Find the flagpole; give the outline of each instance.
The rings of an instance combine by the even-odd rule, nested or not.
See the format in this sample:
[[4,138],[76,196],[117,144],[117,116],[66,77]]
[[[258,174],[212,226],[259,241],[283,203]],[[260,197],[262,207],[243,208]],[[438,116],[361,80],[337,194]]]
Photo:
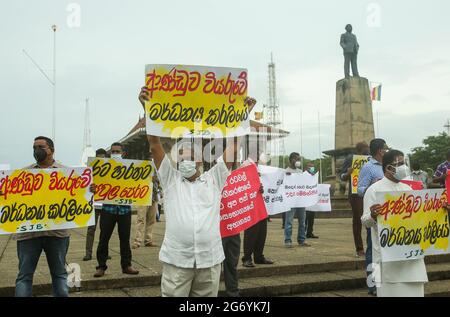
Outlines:
[[300,144],[301,162],[302,168],[304,168],[303,163],[304,163],[303,160],[304,153],[303,152],[303,134],[302,121],[303,117],[302,112],[302,108],[300,111]]
[[318,121],[319,143],[318,141],[319,149],[319,172],[320,182],[321,184],[323,179],[322,172],[322,167],[321,142],[321,134],[320,117],[320,111],[318,111]]

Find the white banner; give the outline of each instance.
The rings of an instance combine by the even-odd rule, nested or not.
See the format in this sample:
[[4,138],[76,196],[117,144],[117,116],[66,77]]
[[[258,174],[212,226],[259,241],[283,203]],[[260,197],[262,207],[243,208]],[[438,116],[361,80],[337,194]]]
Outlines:
[[266,207],[268,214],[272,215],[284,212],[291,209],[285,204],[285,199],[283,193],[283,183],[286,172],[284,169],[277,168],[269,166],[259,165],[258,168],[260,175],[261,182],[264,190],[263,197]]
[[318,212],[331,212],[331,205],[330,184],[319,184],[318,187],[319,195],[319,199],[316,205],[309,207],[305,208],[309,211]]
[[269,215],[273,215],[287,211],[293,208],[307,207],[315,205],[318,201],[318,174],[312,175],[306,172],[304,173],[294,173],[290,175],[287,175],[285,170],[283,169],[267,166],[259,165],[259,170],[264,191],[263,195]]
[[286,198],[287,204],[289,206],[292,208],[309,207],[315,205],[318,201],[318,172],[314,175],[309,174],[307,171],[303,173],[294,173],[285,176],[284,183],[284,194]]

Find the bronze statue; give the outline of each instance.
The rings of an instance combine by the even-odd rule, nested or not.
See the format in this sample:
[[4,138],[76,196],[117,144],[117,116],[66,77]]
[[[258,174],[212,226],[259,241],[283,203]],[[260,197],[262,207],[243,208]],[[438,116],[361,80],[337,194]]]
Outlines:
[[348,24],[345,28],[347,32],[341,35],[340,44],[343,49],[345,60],[344,68],[345,74],[345,78],[350,78],[350,65],[351,63],[352,73],[354,77],[359,77],[357,65],[357,57],[359,49],[359,45],[356,36],[352,32],[352,25]]

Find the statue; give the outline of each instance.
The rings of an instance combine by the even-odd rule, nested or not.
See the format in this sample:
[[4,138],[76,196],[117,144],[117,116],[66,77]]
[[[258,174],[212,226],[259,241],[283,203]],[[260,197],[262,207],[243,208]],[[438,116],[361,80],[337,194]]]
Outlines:
[[351,63],[352,73],[354,77],[359,77],[357,65],[357,57],[359,49],[359,45],[356,36],[352,32],[352,25],[348,24],[345,28],[347,32],[341,35],[340,45],[343,49],[345,60],[344,70],[345,72],[345,78],[350,78],[350,65]]

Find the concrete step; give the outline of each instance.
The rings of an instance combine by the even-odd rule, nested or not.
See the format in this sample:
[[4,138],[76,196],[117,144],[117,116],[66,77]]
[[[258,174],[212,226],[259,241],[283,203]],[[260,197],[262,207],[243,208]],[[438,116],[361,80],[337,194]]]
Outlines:
[[[288,296],[291,297],[372,297],[368,295],[367,288],[358,288],[360,289],[343,290],[339,290],[327,292],[308,293],[304,294],[299,294]],[[450,297],[450,280],[441,280],[437,281],[432,281],[425,284],[425,297]]]
[[[254,268],[246,268],[240,267],[238,270],[239,277],[244,289],[243,296],[265,296],[263,295],[254,295],[260,293],[265,294],[266,290],[259,284],[263,282],[263,286],[270,286],[267,281],[271,280],[274,284],[279,282],[282,284],[273,286],[274,294],[269,296],[278,296],[278,293],[291,294],[298,289],[298,285],[294,283],[290,292],[285,292],[292,286],[285,286],[284,279],[292,277],[296,281],[300,281],[304,277],[307,281],[312,276],[325,276],[331,278],[329,287],[324,290],[335,289],[336,285],[340,285],[340,274],[344,272],[346,277],[350,274],[353,279],[344,279],[342,282],[343,288],[356,287],[360,287],[365,284],[365,262],[362,258],[356,260],[293,265],[259,265]],[[116,278],[106,275],[102,278],[82,281],[80,289],[71,288],[71,292],[88,291],[98,291],[114,289],[135,289],[141,287],[150,287],[151,293],[153,293],[152,287],[160,288],[161,274],[153,275],[139,274],[141,275]],[[425,262],[430,265],[433,264],[447,264],[450,271],[450,254],[425,257]],[[33,293],[37,296],[51,293],[51,284],[39,284],[33,286]],[[10,287],[0,288],[0,297],[9,296],[14,296],[14,287]],[[306,290],[310,287],[315,289],[316,281],[312,285],[306,284]],[[355,276],[359,277],[360,281],[355,281]],[[323,285],[327,280],[325,280],[318,285]],[[260,287],[252,287],[253,283]],[[322,291],[320,288],[315,291]],[[250,281],[249,285],[245,284]]]
[[[243,296],[283,296],[293,294],[303,294],[341,290],[348,290],[362,288],[366,287],[366,273],[362,270],[347,270],[346,271],[324,272],[298,274],[259,278],[249,278],[240,280],[240,286]],[[427,264],[428,277],[430,281],[450,280],[450,263],[438,263],[436,264]]]
[[[357,288],[365,285],[365,263],[363,259],[356,259],[352,261],[325,262],[309,264],[289,265],[274,265],[258,266],[254,268],[238,268],[240,282],[243,289],[243,296],[276,296],[293,294],[300,289],[314,289],[314,291],[324,291],[341,288]],[[161,275],[141,275],[117,278],[110,277],[106,274],[103,278],[84,281],[81,282],[81,289],[72,288],[70,292],[89,291],[99,291],[115,289],[136,289],[142,287],[149,287],[150,293],[154,294],[153,286],[159,290],[161,281]],[[430,256],[425,259],[426,265],[442,265],[448,267],[450,279],[450,254]],[[33,293],[37,296],[51,293],[51,284],[39,284],[33,286]],[[14,287],[0,288],[0,297],[7,296],[14,296]],[[298,284],[305,277],[305,281],[309,281],[311,277],[317,277],[318,280],[313,280],[312,284]],[[287,281],[291,281],[291,277],[295,283],[286,284]],[[434,272],[430,270],[429,275],[431,281],[431,276]],[[276,283],[273,286],[269,283]],[[271,291],[274,295],[269,295]],[[324,277],[323,281],[320,277]],[[271,289],[269,293],[267,289]]]
[[[366,281],[366,276],[364,270],[344,270],[342,271],[288,274],[284,275],[276,275],[268,277],[260,277],[240,278],[239,286],[243,297],[272,297],[279,296],[334,297],[363,297],[367,296]],[[450,263],[436,263],[427,265],[428,276],[431,283],[426,284],[426,292],[427,296],[450,296]],[[132,287],[95,291],[84,291],[71,293],[71,296],[76,297],[107,296],[110,297],[124,296],[139,297],[150,297],[161,296],[159,284],[154,286],[136,287]],[[225,296],[225,287],[223,282],[221,282],[219,296]]]

